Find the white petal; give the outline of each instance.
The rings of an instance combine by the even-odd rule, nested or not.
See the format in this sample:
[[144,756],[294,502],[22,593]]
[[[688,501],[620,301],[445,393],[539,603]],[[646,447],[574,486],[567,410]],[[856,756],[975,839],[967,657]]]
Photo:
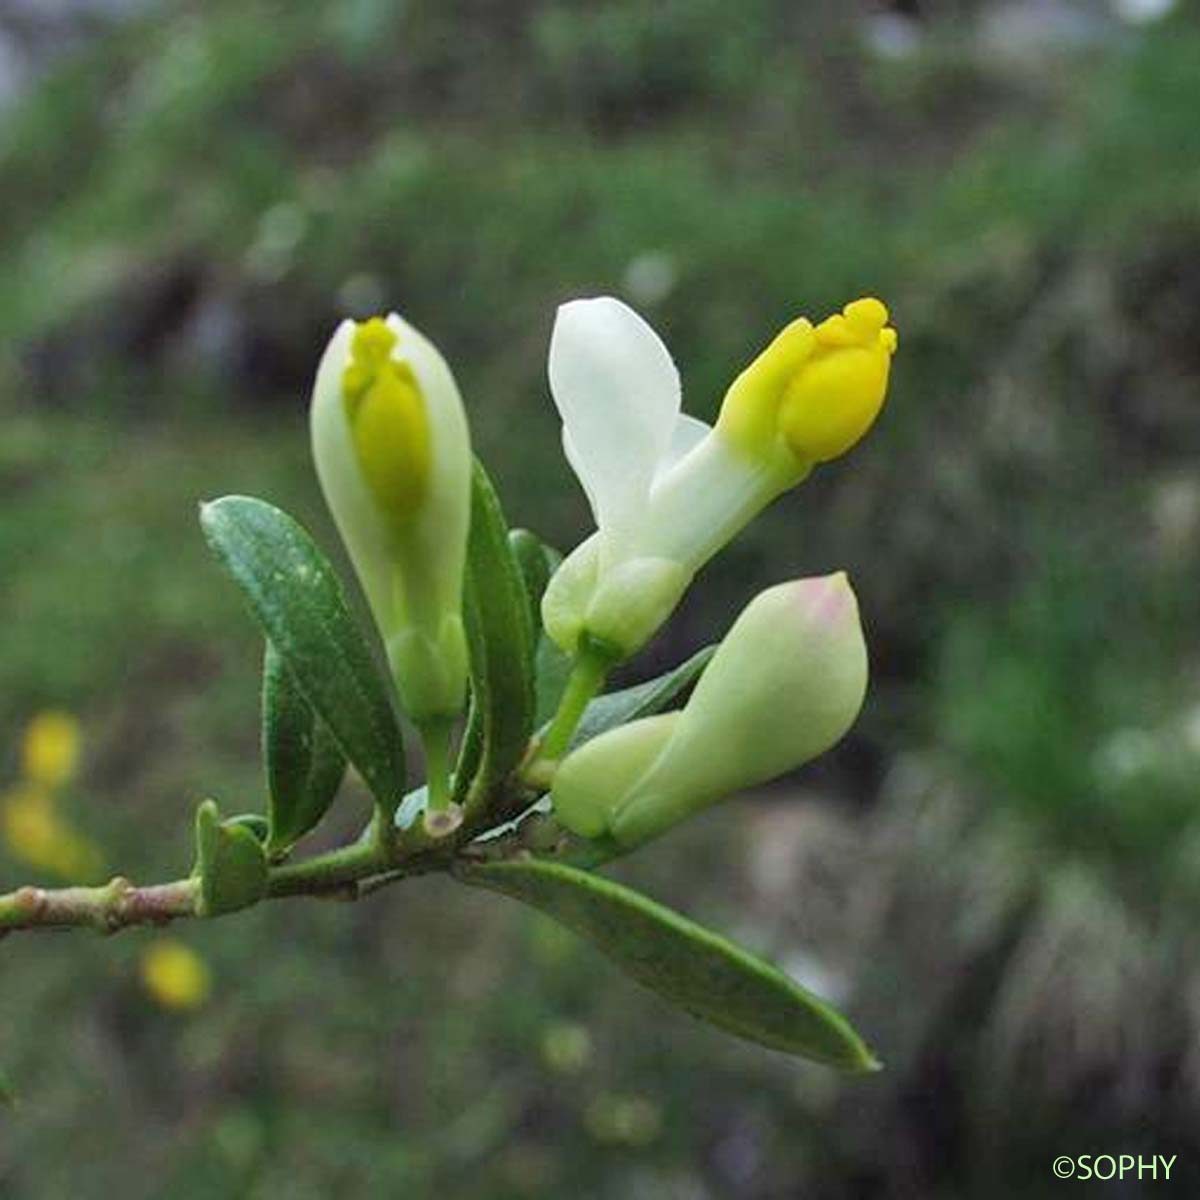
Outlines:
[[390,556],[387,533],[364,482],[353,445],[342,401],[341,378],[349,359],[355,325],[347,319],[339,325],[321,359],[315,381],[310,416],[313,454],[317,475],[328,506],[357,573],[378,625],[386,629],[392,618],[392,600],[386,565]]
[[412,605],[421,606],[418,593],[424,594],[428,612],[458,611],[469,527],[472,461],[469,429],[460,393],[450,368],[435,345],[395,312],[389,314],[386,321],[398,339],[392,351],[393,358],[408,363],[417,377],[424,400],[431,443],[431,467],[428,492],[415,519],[413,534],[423,560],[420,583],[411,570],[404,589]]
[[571,442],[574,469],[585,485],[599,524],[607,532],[619,532],[634,523],[646,500],[658,465],[667,453],[680,405],[680,378],[668,351],[651,327],[628,306],[611,297],[572,301],[559,307],[551,342],[548,364],[550,387]]
[[679,561],[694,573],[783,490],[777,477],[758,461],[730,444],[716,429],[711,431],[670,467],[656,476],[649,504],[641,518],[637,545],[640,553]]
[[657,470],[655,478],[656,483],[666,472],[700,444],[711,431],[711,427],[704,421],[681,412],[677,417],[668,449]]
[[572,470],[576,475],[585,493],[595,521],[598,528],[600,519],[595,497],[568,429],[565,423],[562,429],[562,446],[565,457]]

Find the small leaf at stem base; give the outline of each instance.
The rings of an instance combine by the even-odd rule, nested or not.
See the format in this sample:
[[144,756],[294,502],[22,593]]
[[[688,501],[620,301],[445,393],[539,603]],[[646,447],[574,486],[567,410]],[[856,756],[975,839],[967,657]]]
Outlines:
[[200,881],[196,915],[203,917],[224,915],[255,904],[265,896],[268,876],[267,860],[263,847],[253,833],[243,825],[222,823],[216,803],[206,799],[196,812],[196,862],[193,873]]

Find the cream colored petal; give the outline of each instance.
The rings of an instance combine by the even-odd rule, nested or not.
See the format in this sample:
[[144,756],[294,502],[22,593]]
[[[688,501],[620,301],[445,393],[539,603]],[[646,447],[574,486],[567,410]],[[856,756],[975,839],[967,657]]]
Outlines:
[[550,387],[571,443],[572,465],[587,489],[600,529],[620,536],[639,518],[658,466],[668,453],[680,405],[680,379],[670,355],[652,328],[628,306],[610,296],[568,302],[559,308],[551,341],[548,368]]

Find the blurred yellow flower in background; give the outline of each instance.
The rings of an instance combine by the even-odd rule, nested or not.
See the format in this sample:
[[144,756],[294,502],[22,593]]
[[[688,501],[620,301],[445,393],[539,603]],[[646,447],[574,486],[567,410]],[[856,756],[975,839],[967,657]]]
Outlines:
[[190,1011],[202,1007],[211,992],[211,973],[205,961],[191,948],[177,939],[162,938],[153,942],[142,955],[140,965],[141,980],[147,992],[161,1007],[176,1011]]
[[[59,807],[59,791],[74,778],[78,767],[82,740],[78,720],[68,713],[48,710],[35,715],[26,726],[21,745],[21,778],[0,795],[0,836],[9,852],[29,865],[72,882],[88,881],[97,878],[105,869],[104,854],[97,845],[73,827]],[[140,957],[139,972],[144,989],[159,1006],[173,1011],[191,1011],[203,1005],[211,992],[211,976],[207,964],[195,951],[177,939],[160,938],[151,943]]]
[[5,842],[10,852],[30,865],[68,880],[92,879],[103,870],[104,858],[98,847],[71,827],[58,812],[52,793],[31,784],[22,784],[10,789],[0,800],[0,822]]
[[34,716],[26,727],[21,746],[22,778],[0,796],[0,832],[9,851],[29,865],[71,881],[90,880],[104,871],[104,854],[92,841],[75,829],[58,808],[58,791],[74,777],[79,762],[81,738],[78,721],[68,713],[47,710]]
[[78,721],[68,713],[57,711],[45,711],[38,714],[29,722],[24,735],[22,750],[22,769],[25,780],[51,790],[62,787],[74,777],[80,756],[80,734]]

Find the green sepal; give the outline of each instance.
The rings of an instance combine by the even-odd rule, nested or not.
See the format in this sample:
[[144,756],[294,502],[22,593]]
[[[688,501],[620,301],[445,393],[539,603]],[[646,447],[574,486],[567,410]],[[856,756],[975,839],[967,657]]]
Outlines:
[[588,705],[571,740],[570,749],[575,748],[611,729],[643,717],[654,715],[664,710],[685,691],[696,683],[716,651],[716,644],[701,649],[674,669],[646,682],[598,697]]
[[[514,769],[523,756],[533,728],[534,702],[531,621],[524,578],[508,539],[507,526],[495,492],[482,465],[476,462],[472,482],[471,526],[468,547],[464,610],[471,658],[472,703],[482,733],[478,762],[467,797],[486,795]],[[470,730],[464,746],[471,746]]]
[[193,873],[200,885],[196,909],[199,917],[215,917],[243,909],[260,901],[267,891],[268,865],[264,848],[252,832],[242,824],[222,823],[217,805],[211,798],[199,804],[195,819],[196,861]]
[[289,670],[299,692],[325,723],[343,756],[356,767],[382,809],[391,816],[405,791],[405,765],[402,738],[388,691],[363,633],[352,616],[335,571],[304,529],[286,513],[254,497],[229,496],[201,507],[201,523],[212,550],[247,597],[252,612]]
[[589,940],[639,982],[673,1004],[726,1031],[758,1044],[850,1071],[872,1071],[880,1065],[844,1016],[772,965],[725,938],[615,882],[560,863],[529,859],[471,866],[460,869],[457,875],[466,883],[498,891],[538,908]]
[[346,760],[325,722],[315,713],[272,643],[268,640],[264,656],[262,708],[262,742],[268,792],[268,854],[282,854],[319,824],[334,800],[345,774]]

